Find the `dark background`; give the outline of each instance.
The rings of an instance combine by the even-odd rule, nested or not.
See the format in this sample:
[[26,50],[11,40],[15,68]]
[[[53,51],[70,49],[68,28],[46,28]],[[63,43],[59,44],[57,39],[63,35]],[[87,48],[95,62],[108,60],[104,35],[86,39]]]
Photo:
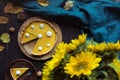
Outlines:
[[[3,9],[8,2],[9,1],[4,0],[0,0],[0,16],[5,16],[9,18],[9,22],[8,23],[3,25],[1,23],[0,26],[0,36],[2,33],[6,33],[6,32],[10,34],[10,36],[11,42],[7,44],[3,43],[0,40],[0,45],[1,45],[5,46],[5,50],[1,52],[0,53],[0,80],[4,80],[4,74],[5,70],[10,62],[17,59],[25,59],[33,63],[35,66],[37,70],[42,70],[42,68],[44,64],[47,60],[41,61],[36,61],[29,58],[24,55],[21,51],[18,45],[17,39],[18,35],[18,32],[20,27],[24,21],[21,21],[17,19],[17,15],[11,14],[5,14],[3,11]],[[70,42],[71,39],[77,38],[80,33],[80,27],[76,27],[73,25],[69,23],[66,23],[58,21],[52,20],[55,22],[59,25],[62,31],[63,37],[63,41],[66,42]],[[39,15],[31,14],[26,12],[25,15],[26,13],[26,20],[31,17],[37,16]],[[12,34],[9,30],[9,27],[13,27],[15,28],[15,32],[13,33]],[[38,80],[41,80],[39,77]],[[42,17],[41,15],[40,17]]]

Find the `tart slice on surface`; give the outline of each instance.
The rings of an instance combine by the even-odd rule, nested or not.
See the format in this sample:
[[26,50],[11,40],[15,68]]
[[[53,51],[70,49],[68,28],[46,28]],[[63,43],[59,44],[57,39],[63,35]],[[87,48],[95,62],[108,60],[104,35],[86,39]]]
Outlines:
[[31,41],[37,39],[37,37],[28,32],[25,31],[22,35],[21,45],[22,44],[23,44]]
[[10,71],[11,75],[13,79],[14,80],[16,80],[25,73],[28,69],[29,68],[11,68]]

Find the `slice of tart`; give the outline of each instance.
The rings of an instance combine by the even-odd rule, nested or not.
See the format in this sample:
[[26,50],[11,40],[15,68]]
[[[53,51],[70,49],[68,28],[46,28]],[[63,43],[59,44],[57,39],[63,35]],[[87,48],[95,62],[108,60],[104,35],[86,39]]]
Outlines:
[[11,75],[13,79],[14,80],[16,80],[25,73],[28,69],[29,68],[11,68],[10,71]]
[[23,31],[22,37],[21,44],[23,44],[31,41],[37,39],[37,36],[35,36],[30,33],[25,31],[24,33]]

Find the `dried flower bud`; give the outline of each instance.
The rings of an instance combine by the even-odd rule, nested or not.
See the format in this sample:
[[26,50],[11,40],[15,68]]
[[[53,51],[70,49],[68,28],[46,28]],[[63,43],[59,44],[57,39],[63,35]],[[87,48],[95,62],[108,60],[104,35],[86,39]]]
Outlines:
[[38,75],[40,77],[42,74],[41,70],[40,72],[39,70],[37,73],[37,77]]
[[17,14],[22,11],[23,11],[23,7],[19,6],[15,6],[14,4],[10,3],[8,3],[4,8],[4,13]]
[[0,46],[0,52],[2,52],[3,51],[5,47],[1,45]]
[[67,10],[68,10],[73,7],[74,1],[69,1],[71,0],[65,2],[65,4],[64,9]]
[[22,21],[24,21],[26,18],[26,16],[24,12],[20,12],[17,16],[17,20],[18,19]]
[[49,5],[50,4],[48,0],[37,0],[37,1],[40,6],[44,6],[44,7]]
[[9,20],[8,18],[4,16],[0,16],[0,24],[7,24]]
[[15,28],[14,27],[10,27],[9,30],[10,32],[14,32],[15,30]]

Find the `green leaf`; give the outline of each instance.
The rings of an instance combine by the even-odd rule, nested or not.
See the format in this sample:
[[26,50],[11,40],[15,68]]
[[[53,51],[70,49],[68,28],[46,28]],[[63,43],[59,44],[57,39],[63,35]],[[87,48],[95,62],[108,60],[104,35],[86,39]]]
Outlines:
[[92,70],[92,74],[86,77],[88,77],[88,80],[97,80],[97,77],[99,73],[99,71],[97,69],[93,71]]

